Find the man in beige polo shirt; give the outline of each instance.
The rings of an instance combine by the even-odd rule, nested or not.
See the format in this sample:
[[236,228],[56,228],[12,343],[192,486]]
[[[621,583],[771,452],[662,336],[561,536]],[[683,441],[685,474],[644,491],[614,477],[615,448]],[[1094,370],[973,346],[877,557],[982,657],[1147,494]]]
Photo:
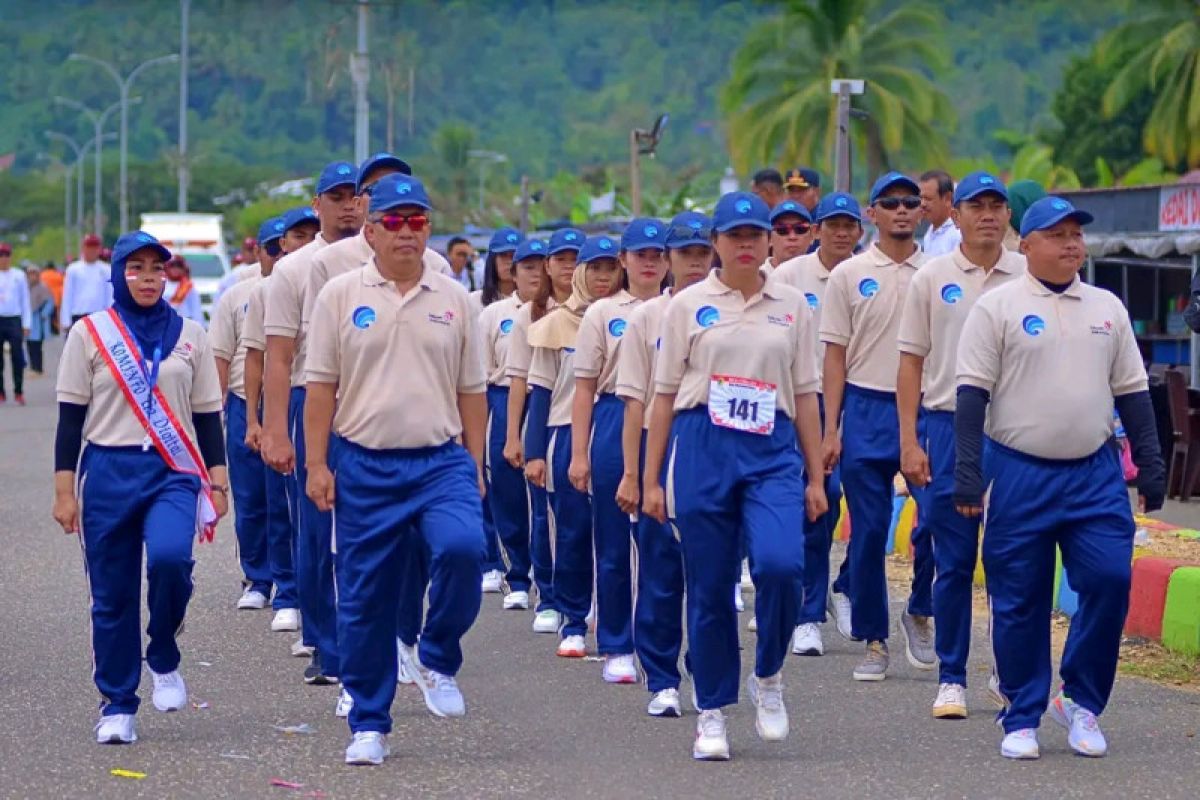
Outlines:
[[[917,183],[899,172],[889,172],[876,181],[870,193],[869,215],[880,231],[880,240],[867,251],[840,264],[829,279],[820,326],[820,340],[826,345],[822,386],[826,412],[823,452],[827,474],[841,462],[841,478],[852,524],[849,576],[853,637],[866,641],[866,656],[853,672],[855,680],[879,681],[887,677],[889,632],[888,597],[884,564],[886,543],[892,514],[893,480],[899,469],[899,442],[894,387],[899,358],[895,344],[901,310],[909,284],[924,258],[913,239],[921,202]],[[915,609],[911,601],[902,621],[910,639],[927,639],[929,656],[924,668],[933,669],[931,609]],[[916,581],[912,600],[918,600]]]
[[1082,227],[1093,218],[1061,197],[1049,196],[1032,204],[1021,221],[1022,250],[1027,259],[1027,274],[983,295],[971,310],[962,333],[957,362],[955,503],[963,515],[980,516],[987,486],[987,520],[982,552],[992,613],[993,647],[1002,694],[1011,702],[1002,715],[1002,756],[1017,759],[1039,758],[1037,731],[1051,690],[1050,622],[1057,546],[1061,550],[1064,578],[1080,596],[1059,669],[1063,687],[1049,704],[1051,718],[1068,729],[1068,743],[1079,755],[1105,756],[1108,745],[1097,721],[1111,696],[1130,588],[1134,522],[1118,453],[1112,441],[1114,406],[1132,444],[1140,506],[1146,513],[1162,506],[1166,482],[1146,375],[1127,311],[1112,293],[1081,283],[1078,273],[1086,257]]
[[939,663],[939,689],[932,711],[934,717],[955,719],[967,717],[966,684],[970,638],[973,577],[978,553],[979,523],[956,513],[953,501],[954,452],[955,364],[959,341],[967,315],[981,295],[1025,273],[1024,257],[1002,247],[1009,214],[1007,190],[998,178],[985,172],[973,172],[960,180],[953,197],[952,219],[962,234],[962,242],[950,253],[930,259],[914,276],[904,305],[899,334],[900,365],[897,380],[897,400],[900,425],[901,465],[918,505],[921,522],[933,541],[937,575],[932,592],[936,620],[935,647]]
[[409,536],[420,535],[430,553],[431,586],[429,616],[420,642],[418,682],[430,711],[439,716],[462,716],[466,708],[454,678],[462,663],[461,639],[477,616],[481,600],[483,448],[486,421],[485,376],[475,320],[467,294],[450,278],[433,272],[421,262],[428,237],[431,205],[422,182],[413,177],[395,173],[381,180],[372,190],[366,234],[376,257],[360,270],[339,276],[324,287],[314,306],[305,413],[309,496],[323,513],[337,507],[338,622],[343,655],[341,677],[353,705],[348,718],[354,738],[346,752],[347,764],[380,764],[385,756],[398,666],[394,657],[400,589],[398,581]]

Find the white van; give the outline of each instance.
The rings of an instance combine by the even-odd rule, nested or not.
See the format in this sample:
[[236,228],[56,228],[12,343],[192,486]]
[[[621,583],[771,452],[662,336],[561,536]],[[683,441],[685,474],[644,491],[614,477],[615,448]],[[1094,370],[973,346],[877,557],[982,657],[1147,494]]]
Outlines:
[[210,317],[215,296],[221,279],[230,272],[231,268],[224,240],[222,216],[218,214],[162,212],[142,214],[141,219],[141,229],[154,236],[175,254],[183,256],[189,267],[192,280],[200,294],[201,304],[206,318]]

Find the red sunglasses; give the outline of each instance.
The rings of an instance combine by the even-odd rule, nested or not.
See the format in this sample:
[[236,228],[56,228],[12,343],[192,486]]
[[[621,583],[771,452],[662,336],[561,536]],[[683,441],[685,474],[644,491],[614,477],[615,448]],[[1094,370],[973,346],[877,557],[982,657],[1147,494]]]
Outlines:
[[397,232],[401,230],[407,225],[412,232],[421,232],[429,223],[429,216],[421,211],[407,215],[395,214],[385,214],[378,219],[378,224],[382,225],[388,232]]

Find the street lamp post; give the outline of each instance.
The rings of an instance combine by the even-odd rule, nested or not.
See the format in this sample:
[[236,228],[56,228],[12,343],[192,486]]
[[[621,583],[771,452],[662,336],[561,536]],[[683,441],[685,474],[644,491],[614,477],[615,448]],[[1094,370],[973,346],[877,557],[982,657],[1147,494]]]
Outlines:
[[38,159],[56,163],[64,168],[64,251],[69,252],[73,251],[72,232],[72,210],[71,193],[75,164],[68,164],[54,156],[44,153],[38,153]]
[[94,137],[93,141],[97,141],[96,148],[94,183],[94,219],[93,224],[99,234],[102,229],[102,145],[100,144],[104,126],[110,114],[120,107],[121,103],[115,103],[99,113],[79,102],[65,97],[57,96],[53,99],[58,104],[76,109],[88,117],[94,127]]
[[468,158],[479,160],[480,175],[479,173],[479,187],[478,206],[481,213],[484,209],[484,197],[485,181],[487,166],[492,163],[498,164],[507,162],[508,158],[505,154],[487,150],[479,149],[472,149],[468,151]]
[[70,137],[54,131],[46,131],[45,136],[49,139],[66,144],[75,153],[75,161],[74,165],[77,183],[76,194],[76,240],[78,244],[82,245],[83,227],[83,177],[84,167],[83,158],[84,150]]
[[864,94],[865,81],[858,79],[836,79],[831,82],[831,93],[837,97],[837,126],[835,164],[835,190],[839,192],[849,192],[851,180],[849,124],[852,115],[851,96]]
[[630,151],[631,186],[631,210],[634,217],[641,216],[641,200],[640,155],[648,155],[653,157],[665,126],[669,118],[667,113],[659,116],[651,130],[635,129],[631,130],[629,139]]
[[119,92],[119,106],[121,111],[120,136],[120,227],[123,232],[128,228],[127,154],[128,146],[128,108],[130,104],[129,91],[133,81],[142,71],[157,64],[174,63],[181,58],[177,53],[150,59],[138,65],[123,78],[115,66],[110,63],[86,54],[73,53],[68,57],[68,61],[81,61],[91,63],[104,69],[116,82]]

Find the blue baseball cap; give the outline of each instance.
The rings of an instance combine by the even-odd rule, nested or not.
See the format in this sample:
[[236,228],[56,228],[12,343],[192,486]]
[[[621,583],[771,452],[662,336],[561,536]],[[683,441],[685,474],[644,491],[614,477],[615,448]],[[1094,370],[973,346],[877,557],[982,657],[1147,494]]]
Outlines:
[[789,214],[796,214],[812,224],[813,220],[811,213],[804,205],[793,200],[786,200],[776,205],[771,211],[769,219],[772,224],[780,217]]
[[953,194],[953,205],[957,206],[959,203],[989,192],[999,195],[1007,202],[1008,194],[1006,187],[997,177],[985,171],[975,171],[965,176],[957,185]]
[[666,250],[667,226],[661,221],[654,218],[635,218],[626,227],[621,237],[621,249],[627,251],[636,251],[648,249]]
[[520,244],[526,239],[522,234],[512,227],[502,227],[495,231],[489,241],[488,248],[488,253],[508,253],[515,252]]
[[343,185],[356,186],[356,180],[357,170],[351,163],[343,161],[335,161],[325,166],[318,177],[316,188],[316,194],[323,194]]
[[141,230],[138,230],[124,234],[118,238],[112,249],[111,264],[122,263],[135,252],[144,248],[152,248],[164,262],[170,260],[172,254],[157,238]]
[[1020,233],[1023,238],[1034,232],[1049,229],[1066,219],[1073,219],[1083,226],[1095,221],[1093,215],[1089,212],[1077,209],[1066,199],[1056,196],[1050,195],[1039,200],[1030,205],[1022,220]]
[[758,196],[749,192],[739,191],[726,194],[719,199],[713,214],[713,225],[716,232],[723,233],[738,227],[753,227],[770,231],[770,210],[765,202]]
[[549,241],[548,254],[552,255],[569,250],[578,251],[582,248],[587,236],[580,230],[573,228],[564,228],[554,232]]
[[539,239],[526,239],[519,244],[515,251],[513,262],[518,263],[523,260],[531,258],[545,258],[548,254],[548,248],[546,243]]
[[596,236],[587,238],[580,250],[577,260],[578,264],[586,264],[601,258],[617,258],[619,250],[618,243],[608,236]]
[[367,158],[359,167],[355,181],[355,192],[360,196],[363,192],[363,185],[366,179],[377,169],[383,167],[393,167],[400,173],[406,175],[412,175],[412,170],[409,164],[398,157],[386,152],[381,152]]
[[370,194],[369,213],[373,214],[406,205],[416,206],[428,210],[433,209],[423,183],[417,177],[401,174],[389,174],[374,185]]
[[679,249],[695,245],[700,245],[711,248],[711,237],[712,223],[709,217],[701,213],[693,211],[687,211],[679,213],[672,219],[667,239],[667,249]]
[[862,219],[861,210],[858,202],[853,195],[841,192],[835,192],[823,197],[819,202],[816,209],[815,220],[818,223],[835,216],[845,216],[861,223]]
[[286,234],[290,230],[298,225],[305,223],[311,223],[319,226],[319,219],[315,211],[310,206],[303,206],[291,209],[282,215],[283,229],[280,235]]
[[263,222],[258,230],[257,241],[259,245],[263,245],[281,238],[285,231],[285,227],[283,217],[272,217]]
[[913,195],[920,195],[919,185],[911,178],[899,172],[891,171],[877,179],[871,189],[869,197],[869,204],[873,206],[879,198],[894,186],[901,185],[911,189]]

